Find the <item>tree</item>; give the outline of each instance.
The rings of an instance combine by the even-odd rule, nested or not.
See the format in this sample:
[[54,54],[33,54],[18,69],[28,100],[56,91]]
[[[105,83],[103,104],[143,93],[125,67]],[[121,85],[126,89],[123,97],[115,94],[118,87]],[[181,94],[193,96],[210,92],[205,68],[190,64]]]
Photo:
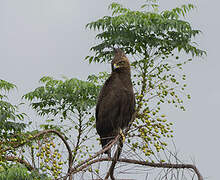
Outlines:
[[[72,165],[83,160],[83,158],[89,157],[89,153],[93,148],[93,146],[89,147],[88,142],[92,137],[91,132],[94,132],[94,117],[91,113],[92,108],[95,106],[98,93],[100,87],[88,81],[82,81],[74,78],[72,79],[67,79],[64,81],[60,80],[56,80],[50,77],[44,77],[39,81],[44,84],[44,85],[25,95],[24,98],[32,102],[31,105],[41,116],[49,116],[53,118],[47,119],[48,124],[40,125],[46,130],[45,132],[56,133],[61,139],[66,146],[68,153],[68,171],[70,171]],[[61,158],[61,153],[58,153],[59,149],[55,149],[55,143],[54,136],[50,136],[43,139],[43,142],[41,146],[37,145],[35,149],[38,151],[37,156],[41,158],[41,169],[46,171],[50,171],[52,176],[56,179],[61,173],[60,169],[64,162],[58,160]],[[54,119],[55,117],[59,117],[59,125],[55,125],[56,123]],[[55,129],[58,131],[50,132],[50,129]],[[71,142],[72,146],[68,146]]]
[[[112,16],[106,16],[88,24],[87,28],[100,31],[97,35],[99,43],[91,48],[94,55],[85,57],[90,63],[95,62],[102,63],[112,60],[112,47],[118,47],[124,50],[132,61],[133,73],[133,81],[136,97],[136,118],[126,132],[126,139],[121,156],[117,164],[129,164],[133,167],[139,164],[144,172],[147,167],[162,168],[163,170],[157,175],[157,179],[179,179],[190,176],[194,178],[196,173],[198,179],[203,179],[195,165],[181,163],[174,152],[170,152],[167,145],[173,135],[172,124],[163,112],[162,106],[170,104],[185,111],[184,100],[190,99],[190,95],[185,92],[186,82],[186,76],[183,71],[183,64],[191,62],[193,57],[205,55],[205,51],[199,49],[193,41],[200,31],[194,30],[189,22],[182,20],[187,13],[195,7],[191,4],[170,10],[159,12],[157,4],[148,3],[142,6],[140,11],[134,11],[113,2],[109,7],[112,12]],[[1,123],[4,127],[1,133],[1,163],[5,165],[4,172],[15,162],[22,164],[30,171],[35,170],[39,175],[43,174],[56,179],[71,179],[75,177],[106,178],[110,177],[114,179],[116,169],[114,164],[108,170],[108,162],[113,160],[101,155],[108,149],[117,144],[119,137],[117,136],[115,140],[104,149],[100,150],[94,126],[94,108],[99,90],[104,81],[108,77],[107,73],[103,72],[96,75],[90,75],[86,82],[75,78],[58,80],[51,77],[43,77],[40,81],[43,85],[24,95],[23,99],[29,101],[31,106],[46,121],[36,130],[30,132],[25,124],[10,121],[16,118],[24,119],[24,113],[16,113],[16,107],[3,100],[6,96],[2,94],[0,103]],[[0,81],[0,87],[8,91],[16,86],[5,81]],[[179,54],[188,54],[191,58],[186,60],[179,58]],[[191,169],[194,171],[187,175],[183,169]],[[120,171],[126,173],[125,168],[120,167]]]
[[[85,58],[91,62],[104,62],[112,60],[112,48],[117,47],[121,48],[128,54],[130,54],[133,60],[132,64],[135,72],[133,76],[136,93],[137,105],[136,110],[137,116],[130,129],[128,135],[127,142],[133,151],[142,156],[146,156],[147,161],[156,162],[165,162],[157,154],[165,149],[167,144],[167,138],[172,137],[171,123],[167,123],[165,116],[161,111],[161,104],[172,104],[176,107],[186,111],[183,102],[185,97],[190,99],[190,95],[185,92],[186,82],[185,84],[186,76],[182,70],[182,66],[192,60],[191,58],[187,60],[181,60],[178,55],[180,52],[199,57],[205,55],[205,51],[201,50],[194,45],[193,38],[200,34],[200,30],[194,30],[189,22],[183,20],[180,16],[186,16],[187,12],[194,9],[194,5],[190,4],[175,9],[158,12],[157,5],[153,4],[153,11],[147,11],[143,9],[141,11],[133,11],[122,6],[116,3],[112,3],[109,7],[112,11],[112,16],[106,16],[96,21],[87,24],[87,28],[102,31],[95,36],[101,41],[90,49],[94,52],[94,56],[88,56]],[[142,8],[146,8],[145,4]]]

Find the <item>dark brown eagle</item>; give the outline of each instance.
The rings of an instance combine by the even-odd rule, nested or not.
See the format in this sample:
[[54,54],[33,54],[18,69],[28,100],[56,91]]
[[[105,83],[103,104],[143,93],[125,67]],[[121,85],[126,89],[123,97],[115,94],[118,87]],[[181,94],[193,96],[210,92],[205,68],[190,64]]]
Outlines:
[[[102,148],[106,145],[118,135],[123,129],[127,127],[129,123],[132,119],[132,117],[135,112],[135,98],[132,84],[131,79],[130,64],[128,59],[122,50],[118,49],[114,49],[115,55],[111,63],[112,71],[111,75],[106,81],[100,92],[97,103],[96,108],[96,129],[101,139]],[[111,150],[104,152],[110,156]]]

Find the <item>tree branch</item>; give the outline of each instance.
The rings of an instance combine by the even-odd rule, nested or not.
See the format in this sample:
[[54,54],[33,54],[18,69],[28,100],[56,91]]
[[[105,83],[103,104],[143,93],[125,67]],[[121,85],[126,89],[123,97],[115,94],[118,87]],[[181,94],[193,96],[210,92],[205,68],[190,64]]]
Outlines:
[[[130,159],[120,158],[122,159],[118,159],[118,162],[128,163],[131,164],[135,164],[145,166],[159,168],[177,169],[192,169],[194,171],[198,178],[198,180],[203,180],[203,178],[201,174],[195,165],[189,164],[180,164],[162,163],[154,163],[143,161],[136,160]],[[95,163],[106,161],[113,161],[113,159],[105,158],[98,158],[100,159],[95,159],[87,163],[86,165],[82,166],[73,173],[76,173],[80,171],[81,171],[91,165]]]
[[18,162],[19,163],[25,165],[26,168],[30,171],[34,170],[35,168],[29,163],[23,159],[19,158],[15,156],[5,156],[4,158],[8,161]]
[[112,180],[115,180],[114,175],[114,170],[117,162],[119,158],[122,151],[123,145],[123,140],[121,139],[120,138],[123,138],[121,137],[120,136],[119,141],[119,143],[116,151],[115,152],[112,162],[112,163],[106,176],[104,179],[107,180],[109,176],[110,176]]
[[189,164],[179,164],[163,163],[153,163],[142,161],[135,160],[129,159],[120,159],[117,161],[122,162],[128,163],[141,165],[145,166],[161,168],[168,168],[172,169],[170,168],[177,169],[193,169],[196,174],[198,178],[198,180],[203,180],[203,178],[201,174],[195,165]]
[[[35,135],[24,142],[20,144],[14,146],[13,148],[18,148],[23,146],[29,142],[34,141],[32,140],[36,139],[42,135],[49,134],[49,133],[53,133],[55,134],[62,140],[66,147],[68,151],[69,157],[69,164],[68,173],[71,169],[72,165],[72,152],[70,147],[68,143],[64,137],[59,131],[51,129],[47,130],[41,131]],[[10,149],[10,148],[7,149],[3,151],[11,150]]]
[[[72,174],[74,174],[80,171],[80,169],[85,169],[81,167],[87,167],[87,164],[88,165],[90,161],[94,159],[108,150],[117,142],[120,137],[120,135],[117,135],[114,140],[109,143],[109,145],[108,145],[103,149],[99,151],[94,155],[86,160],[80,163],[71,169],[63,179],[65,180],[65,179]],[[107,159],[111,160],[108,158],[107,158]],[[86,165],[84,165],[85,163]]]

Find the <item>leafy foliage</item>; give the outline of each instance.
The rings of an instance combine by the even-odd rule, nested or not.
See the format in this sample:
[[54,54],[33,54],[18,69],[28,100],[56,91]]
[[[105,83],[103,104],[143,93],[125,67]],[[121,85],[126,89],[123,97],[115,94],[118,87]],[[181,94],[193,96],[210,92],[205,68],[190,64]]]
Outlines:
[[17,164],[14,165],[7,169],[2,170],[0,173],[0,180],[40,180],[38,179],[43,180],[50,180],[50,178],[49,178],[44,174],[40,174],[35,171],[30,174],[25,166]]
[[0,127],[1,125],[0,133],[0,137],[5,136],[10,132],[13,133],[23,130],[25,128],[25,124],[23,123],[16,123],[15,120],[17,119],[21,120],[23,119],[25,114],[23,113],[17,113],[18,109],[18,106],[14,105],[13,105],[7,101],[8,98],[6,94],[8,92],[16,87],[15,85],[4,80],[0,80]]
[[85,112],[90,110],[95,105],[96,101],[96,97],[99,90],[93,83],[88,82],[79,80],[75,78],[68,80],[68,79],[64,81],[60,80],[56,80],[50,77],[43,77],[39,82],[44,83],[44,85],[25,95],[24,94],[24,98],[30,101],[37,100],[37,102],[34,102],[30,105],[41,115],[46,115],[51,114],[55,116],[58,114],[62,114],[62,119],[66,119],[68,111],[74,112]]
[[92,61],[97,62],[109,61],[112,57],[112,48],[116,46],[122,48],[126,54],[130,54],[134,55],[138,53],[142,55],[146,58],[152,57],[156,57],[159,55],[167,55],[171,54],[176,49],[179,51],[183,50],[187,53],[190,53],[194,56],[201,56],[205,54],[205,52],[197,48],[192,41],[193,38],[200,33],[200,30],[194,30],[191,26],[189,22],[180,19],[181,15],[185,16],[187,12],[193,9],[194,5],[191,4],[187,5],[183,5],[182,7],[164,11],[160,13],[155,12],[143,11],[133,11],[129,9],[125,8],[120,5],[116,3],[112,3],[109,7],[112,11],[112,16],[106,16],[96,21],[87,24],[87,28],[101,31],[101,33],[97,34],[96,38],[102,41],[97,45],[90,49],[95,52],[95,56],[87,56],[86,60],[87,58],[91,64]]
[[[4,160],[7,155],[16,153],[14,149],[12,148],[12,144],[16,141],[20,141],[21,139],[20,135],[27,126],[27,124],[19,122],[19,121],[23,120],[23,119],[25,115],[24,113],[18,113],[18,106],[16,105],[12,105],[8,100],[8,98],[7,93],[16,87],[15,85],[4,80],[0,80],[0,131],[0,165],[7,165],[7,162],[5,161]],[[5,149],[9,149],[6,152]]]

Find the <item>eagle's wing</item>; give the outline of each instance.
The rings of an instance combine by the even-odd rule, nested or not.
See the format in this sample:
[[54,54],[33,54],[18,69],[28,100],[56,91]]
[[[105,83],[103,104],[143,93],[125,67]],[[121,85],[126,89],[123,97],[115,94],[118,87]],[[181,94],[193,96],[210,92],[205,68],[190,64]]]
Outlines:
[[[96,128],[98,133],[102,138],[102,136],[113,135],[114,128],[115,129],[120,124],[115,123],[116,121],[117,123],[120,117],[120,106],[121,98],[119,94],[118,90],[111,91],[111,89],[106,86],[107,87],[104,86],[100,94],[101,95],[99,98],[96,108]],[[109,92],[103,94],[102,92]]]
[[129,122],[132,120],[132,116],[135,112],[135,100],[134,93],[130,91],[129,92],[126,88],[125,90],[124,88],[123,93],[121,93],[121,110],[120,109],[121,113],[121,121],[120,128],[123,129],[128,126]]
[[96,127],[97,131],[101,138],[102,147],[103,146],[104,146],[117,135],[120,128],[122,129],[126,127],[131,120],[134,110],[135,102],[133,92],[128,91],[126,88],[120,87],[116,87],[112,86],[109,84],[105,84],[102,89],[100,93],[100,95],[96,108]]

